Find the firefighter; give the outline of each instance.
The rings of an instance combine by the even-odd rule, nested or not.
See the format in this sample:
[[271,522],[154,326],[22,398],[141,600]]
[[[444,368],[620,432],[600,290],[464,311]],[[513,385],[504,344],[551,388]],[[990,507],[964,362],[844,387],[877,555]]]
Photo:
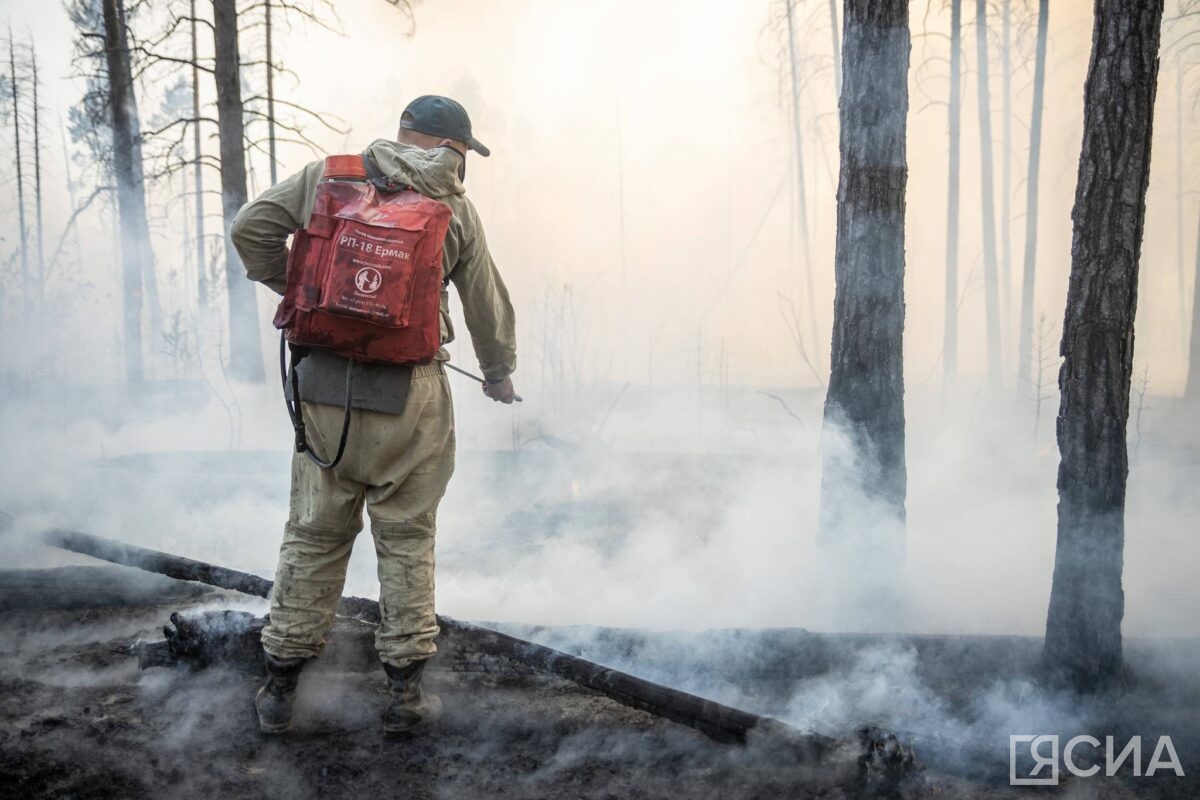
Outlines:
[[[391,688],[382,721],[386,735],[420,731],[441,714],[441,699],[422,688],[422,676],[439,632],[434,609],[434,545],[436,512],[454,468],[455,436],[451,395],[443,364],[449,358],[443,346],[432,364],[411,366],[355,363],[350,434],[344,460],[327,470],[298,453],[292,461],[290,503],[276,574],[269,623],[261,634],[267,677],[255,700],[261,730],[272,734],[289,728],[298,678],[305,663],[320,653],[341,595],[352,546],[367,511],[377,555],[382,620],[375,643]],[[379,139],[363,153],[378,174],[449,206],[453,215],[443,245],[442,277],[455,285],[484,380],[483,392],[495,402],[513,403],[515,355],[514,312],[505,286],[489,252],[481,221],[462,184],[469,150],[488,157],[489,149],[472,136],[471,121],[461,104],[441,96],[421,96],[404,109],[395,141]],[[239,212],[230,233],[249,277],[283,295],[287,284],[288,236],[308,226],[324,162],[318,161],[263,193]],[[325,454],[336,448],[343,421],[347,360],[316,348],[296,367],[309,440]],[[440,306],[442,344],[454,339],[443,282]]]

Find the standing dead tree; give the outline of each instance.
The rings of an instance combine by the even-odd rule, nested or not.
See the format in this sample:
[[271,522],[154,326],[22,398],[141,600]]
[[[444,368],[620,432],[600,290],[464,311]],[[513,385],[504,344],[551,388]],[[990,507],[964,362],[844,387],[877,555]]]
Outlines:
[[21,111],[22,87],[24,78],[23,71],[19,71],[15,42],[10,27],[8,40],[9,50],[9,74],[8,81],[12,104],[11,108],[14,143],[14,160],[16,179],[19,249],[22,322],[26,324],[30,321],[30,287],[28,241],[28,229],[25,213],[26,206],[23,156],[21,136]]
[[1030,143],[1028,159],[1026,231],[1021,293],[1018,354],[1018,388],[1030,379],[1033,324],[1033,311],[1036,268],[1036,255],[1038,236],[1038,217],[1039,177],[1046,68],[1049,0],[1039,0],[1033,99],[1030,121]]
[[943,355],[944,382],[949,383],[955,380],[957,372],[959,217],[961,114],[961,20],[962,0],[951,0],[950,74],[948,111],[949,131],[948,154],[948,190],[944,314]]
[[238,212],[248,199],[245,147],[244,107],[241,89],[240,58],[238,35],[238,14],[235,0],[213,0],[214,66],[217,100],[222,204],[224,227],[226,291],[228,301],[228,317],[231,374],[237,379],[261,382],[264,378],[262,350],[259,344],[258,318],[254,287],[245,278],[242,262],[229,236],[229,231]]
[[809,325],[814,346],[817,339],[815,294],[811,246],[809,237],[803,140],[801,124],[801,87],[798,72],[799,67],[795,36],[794,0],[786,0],[786,19],[788,39],[788,51],[796,177],[797,219],[799,226],[800,245],[803,257],[805,284],[809,308]]
[[124,0],[103,0],[102,6],[104,47],[113,153],[113,169],[120,215],[123,313],[127,382],[136,384],[144,378],[141,325],[144,286],[149,287],[148,277],[153,276],[153,259],[146,210],[141,138],[126,22]]
[[40,85],[36,50],[31,40],[29,47],[29,56],[31,71],[31,86],[34,174],[35,223],[37,277],[37,314],[40,323],[44,309],[46,272],[46,265],[44,247],[44,230],[41,153],[41,109],[39,99]]
[[1133,362],[1138,270],[1143,234],[1163,1],[1159,0],[1096,0],[1092,49],[1085,86],[1084,131],[1073,217],[1072,262],[1061,349],[1064,360],[1059,375],[1061,400],[1056,432],[1060,451],[1057,549],[1043,655],[1045,668],[1055,678],[1080,691],[1098,690],[1121,680],[1123,669],[1121,626],[1124,608],[1122,581],[1125,497],[1129,463],[1126,438]]
[[976,24],[979,132],[980,136],[981,202],[983,241],[984,287],[987,340],[987,373],[989,386],[994,389],[999,388],[1001,364],[1001,344],[995,210],[992,137],[991,133],[987,13],[987,0],[976,0]]
[[[910,42],[907,0],[848,0],[844,5],[843,86],[840,104],[840,163],[835,265],[836,284],[830,379],[825,404],[820,520],[820,540],[892,570],[903,551],[906,488],[903,356],[905,251],[906,128]],[[865,595],[886,588],[887,577],[881,586],[864,586]]]

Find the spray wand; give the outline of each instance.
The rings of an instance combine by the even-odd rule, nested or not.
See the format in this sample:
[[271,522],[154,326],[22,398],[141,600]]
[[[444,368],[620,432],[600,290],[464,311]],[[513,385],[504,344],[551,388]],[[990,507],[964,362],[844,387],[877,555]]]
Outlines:
[[[444,362],[445,366],[452,370],[481,384],[485,383],[484,379],[458,367],[448,362]],[[523,398],[521,396],[514,393],[514,402],[523,402]]]

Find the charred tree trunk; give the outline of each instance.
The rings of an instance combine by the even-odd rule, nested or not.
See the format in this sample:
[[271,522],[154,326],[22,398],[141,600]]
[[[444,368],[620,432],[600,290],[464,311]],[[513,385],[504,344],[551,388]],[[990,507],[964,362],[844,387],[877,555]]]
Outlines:
[[1038,228],[1038,204],[1041,134],[1044,102],[1049,0],[1039,0],[1037,37],[1028,163],[1026,230],[1021,298],[1018,358],[1018,391],[1031,381],[1032,359],[1033,314]]
[[17,190],[17,210],[19,234],[19,246],[22,322],[28,324],[30,316],[30,301],[28,243],[28,230],[25,215],[24,181],[20,121],[20,93],[15,54],[15,46],[10,27],[9,31],[10,87],[13,105],[13,126],[15,150],[14,159]]
[[40,323],[43,312],[45,290],[46,268],[44,253],[44,235],[42,193],[42,174],[40,129],[41,123],[39,103],[39,85],[38,66],[36,52],[31,45],[30,49],[32,102],[35,212],[35,233],[37,273],[37,316]]
[[124,333],[127,383],[138,383],[144,378],[141,322],[143,303],[143,279],[154,268],[146,210],[140,133],[127,38],[123,0],[103,0],[104,36],[113,145],[113,168],[116,182],[121,244]]
[[992,136],[991,132],[987,29],[987,0],[977,0],[976,20],[978,91],[978,111],[980,135],[981,199],[986,326],[987,336],[987,373],[989,386],[994,389],[1000,386],[1000,332],[998,270],[997,265]]
[[1193,299],[1190,338],[1188,375],[1185,393],[1185,401],[1190,405],[1200,404],[1200,224],[1197,226],[1197,242],[1195,272],[1193,287]]
[[208,305],[209,295],[205,235],[203,173],[200,122],[200,95],[196,0],[190,0],[190,18],[192,93],[193,119],[198,120],[192,125],[193,141],[193,171],[195,242],[195,256],[197,272],[198,308],[203,309]]
[[1137,283],[1151,152],[1151,137],[1163,0],[1096,0],[1092,51],[1085,88],[1084,133],[1073,217],[1072,263],[1061,350],[1064,359],[1059,378],[1061,400],[1056,432],[1060,451],[1057,547],[1044,650],[1045,667],[1056,677],[1079,690],[1096,690],[1120,679],[1123,670],[1121,628],[1124,606],[1122,583],[1125,496],[1128,467],[1126,435],[1133,357]]
[[944,335],[943,339],[944,379],[946,383],[954,382],[957,370],[959,208],[960,174],[961,90],[961,12],[962,0],[951,0],[951,29],[950,82],[948,108],[949,126],[948,199],[946,253]]
[[[822,540],[890,570],[902,555],[906,488],[903,358],[904,300],[907,83],[910,47],[907,0],[848,0],[844,6],[843,89],[840,101],[840,164],[835,266],[836,285],[830,380],[825,405],[820,527]],[[883,576],[880,587],[864,585],[868,592],[887,587],[889,576]]]
[[230,373],[236,378],[249,381],[261,381],[265,378],[259,338],[256,301],[253,284],[246,279],[241,261],[229,236],[230,228],[238,212],[248,199],[244,143],[244,111],[240,79],[236,0],[213,0],[215,62],[225,250],[225,274],[229,316]]

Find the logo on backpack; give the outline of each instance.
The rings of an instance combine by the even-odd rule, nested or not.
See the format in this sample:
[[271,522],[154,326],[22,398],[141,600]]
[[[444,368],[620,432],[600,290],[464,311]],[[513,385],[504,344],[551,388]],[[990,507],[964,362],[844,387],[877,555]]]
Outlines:
[[368,362],[402,364],[427,363],[435,357],[440,343],[440,297],[443,286],[443,243],[453,213],[447,205],[408,188],[388,192],[368,177],[368,166],[362,155],[327,157],[323,178],[318,184],[310,223],[296,234],[289,256],[286,293],[275,315],[275,326],[284,330],[288,341],[296,345],[325,348],[351,359]]
[[359,270],[355,277],[355,284],[359,291],[368,294],[373,294],[378,291],[382,283],[382,276],[380,272],[373,268],[366,267]]

